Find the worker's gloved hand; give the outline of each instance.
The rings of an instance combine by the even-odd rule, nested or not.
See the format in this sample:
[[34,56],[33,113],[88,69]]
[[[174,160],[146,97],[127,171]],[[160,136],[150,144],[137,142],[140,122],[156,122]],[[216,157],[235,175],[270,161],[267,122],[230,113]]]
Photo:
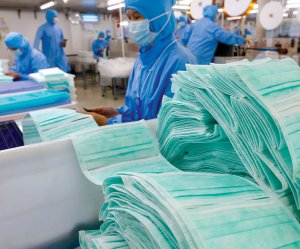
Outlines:
[[116,108],[110,107],[100,107],[96,108],[86,109],[86,111],[91,112],[93,112],[106,117],[107,118],[113,118],[120,114],[118,110]]
[[108,118],[105,117],[105,116],[98,114],[94,112],[82,112],[80,113],[92,116],[98,125],[99,126],[104,126],[108,124]]
[[20,74],[12,72],[5,73],[6,77],[7,76],[13,77],[14,80],[16,80],[20,78]]

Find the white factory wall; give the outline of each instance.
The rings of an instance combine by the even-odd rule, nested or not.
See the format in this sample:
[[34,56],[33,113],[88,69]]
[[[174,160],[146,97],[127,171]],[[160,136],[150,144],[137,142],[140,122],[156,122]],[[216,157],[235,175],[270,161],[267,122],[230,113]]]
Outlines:
[[[112,20],[106,16],[100,16],[100,22],[97,24],[91,24],[77,25],[71,24],[69,20],[68,21],[63,13],[59,13],[59,22],[58,24],[62,29],[64,33],[65,37],[68,41],[66,49],[66,54],[76,54],[78,50],[90,50],[90,46],[92,42],[97,36],[98,32],[101,30],[105,31],[108,27],[113,31],[113,35],[116,32],[112,24]],[[37,18],[35,19],[33,11],[21,11],[21,15],[19,19],[18,12],[13,10],[0,10],[0,17],[6,18],[10,31],[14,31],[23,33],[29,40],[31,44],[33,44],[36,32],[39,26],[45,23],[45,12],[37,12]],[[0,58],[3,58],[12,60],[12,56],[7,50],[3,40],[0,45]]]

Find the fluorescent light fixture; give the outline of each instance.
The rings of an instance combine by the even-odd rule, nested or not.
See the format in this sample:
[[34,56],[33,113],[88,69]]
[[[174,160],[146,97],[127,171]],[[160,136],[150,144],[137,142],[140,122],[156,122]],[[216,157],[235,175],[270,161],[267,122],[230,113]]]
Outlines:
[[294,12],[293,10],[293,15],[297,15],[298,13],[298,11],[296,9]]
[[295,8],[299,8],[300,7],[300,3],[297,3],[289,4],[289,2],[286,6],[287,9]]
[[230,21],[233,20],[239,20],[243,17],[242,16],[239,16],[235,17],[229,17],[226,19]]
[[109,11],[117,9],[124,8],[125,7],[125,3],[120,3],[122,4],[112,5],[114,6],[110,6],[106,9]]
[[124,3],[124,0],[109,0],[107,3],[108,6],[110,6],[118,4]]
[[41,11],[42,10],[47,9],[55,5],[56,3],[53,1],[49,1],[51,2],[48,2],[40,6]]
[[288,13],[284,13],[283,16],[284,17],[288,17]]
[[69,0],[63,0],[64,3],[67,4]]
[[174,4],[173,9],[182,10],[189,10],[190,8],[190,6],[179,5],[175,5]]
[[254,14],[258,13],[258,10],[256,9],[254,9],[250,11],[249,14]]
[[224,9],[220,8],[218,10],[219,14],[220,13],[224,12]]
[[179,0],[179,5],[190,5],[191,4],[191,0],[181,0],[180,2]]
[[300,0],[288,0],[287,3],[288,4],[295,4],[300,3]]
[[122,21],[120,24],[120,26],[128,26],[129,24],[129,22],[127,21]]
[[98,15],[92,14],[82,14],[81,17],[83,22],[88,23],[97,23],[99,22],[99,18]]

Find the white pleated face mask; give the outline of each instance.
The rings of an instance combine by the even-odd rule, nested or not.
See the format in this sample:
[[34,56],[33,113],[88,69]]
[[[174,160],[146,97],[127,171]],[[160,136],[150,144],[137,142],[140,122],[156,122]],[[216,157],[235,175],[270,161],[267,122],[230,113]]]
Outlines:
[[[172,15],[172,11],[169,11],[150,20],[146,19],[141,20],[137,21],[130,21],[129,26],[129,33],[132,40],[140,47],[146,47],[152,44],[155,40],[160,34],[162,32],[169,22]],[[150,29],[150,24],[153,20],[154,21],[166,15],[168,15],[168,19],[160,31],[156,32],[152,32]]]

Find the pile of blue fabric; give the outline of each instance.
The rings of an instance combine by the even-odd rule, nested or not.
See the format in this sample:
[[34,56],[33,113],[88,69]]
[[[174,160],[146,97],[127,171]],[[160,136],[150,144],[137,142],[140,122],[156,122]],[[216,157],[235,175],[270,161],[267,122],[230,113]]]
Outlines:
[[48,91],[43,91],[32,93],[23,94],[12,96],[4,97],[0,97],[0,115],[8,115],[12,114],[19,113],[50,107],[68,104],[71,103],[70,97],[67,93],[57,91],[47,90]]
[[44,86],[37,82],[28,80],[26,81],[21,81],[9,82],[1,83],[0,86],[0,95],[5,94],[12,94],[21,92],[25,92],[43,90],[44,88]]

